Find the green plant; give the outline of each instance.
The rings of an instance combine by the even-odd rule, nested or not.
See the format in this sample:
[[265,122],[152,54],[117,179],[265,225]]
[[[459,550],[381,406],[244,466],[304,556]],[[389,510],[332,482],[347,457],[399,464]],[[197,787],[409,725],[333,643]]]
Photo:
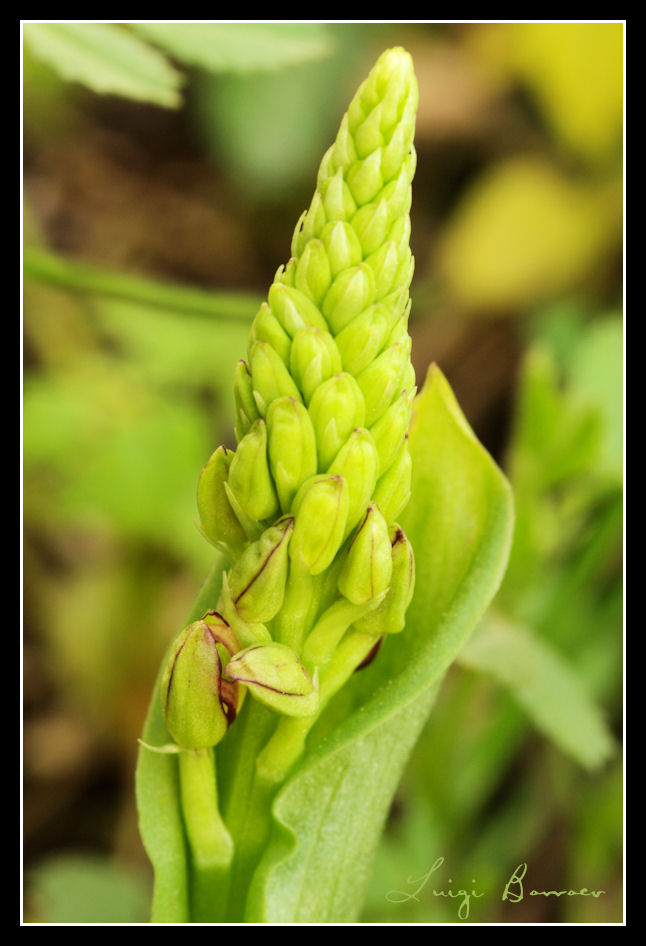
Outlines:
[[155,871],[153,919],[159,922],[330,922],[356,919],[361,907],[369,865],[406,758],[428,714],[440,680],[489,603],[501,579],[509,550],[512,514],[509,485],[471,431],[442,373],[433,366],[416,401],[407,325],[412,261],[408,245],[410,192],[415,160],[412,142],[417,92],[410,56],[401,48],[385,51],[353,99],[334,143],[323,159],[312,204],[296,226],[289,264],[280,268],[252,327],[247,362],[240,362],[235,377],[237,450],[217,449],[202,472],[198,492],[201,528],[219,551],[213,569],[161,669],[144,733],[137,774],[141,832]]

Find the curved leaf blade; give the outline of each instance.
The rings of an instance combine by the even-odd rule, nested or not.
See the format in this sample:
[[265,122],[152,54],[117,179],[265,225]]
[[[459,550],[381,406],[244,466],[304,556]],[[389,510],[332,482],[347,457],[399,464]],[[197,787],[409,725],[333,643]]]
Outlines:
[[117,25],[101,23],[32,23],[25,25],[24,35],[34,55],[46,62],[65,80],[80,82],[93,91],[102,94],[112,94],[175,109],[182,102],[178,90],[183,78],[161,54],[137,37]]
[[348,922],[358,918],[374,849],[409,752],[427,716],[440,680],[489,604],[501,581],[509,552],[513,518],[511,494],[507,481],[473,434],[441,372],[433,365],[413,411],[410,439],[414,467],[412,499],[401,522],[414,547],[417,566],[416,591],[409,610],[406,631],[387,640],[378,659],[352,681],[359,707],[307,755],[300,767],[280,791],[273,804],[274,832],[251,885],[246,920],[257,922]]
[[275,69],[324,56],[331,51],[331,39],[324,26],[317,23],[196,23],[135,23],[134,28],[180,61],[203,68],[216,73],[228,71],[243,73]]
[[525,629],[513,625],[498,616],[488,615],[486,620],[460,654],[459,661],[464,666],[487,674],[507,688],[537,728],[565,752],[587,769],[595,769],[608,760],[614,752],[614,741],[600,711],[586,690],[575,670],[546,642]]

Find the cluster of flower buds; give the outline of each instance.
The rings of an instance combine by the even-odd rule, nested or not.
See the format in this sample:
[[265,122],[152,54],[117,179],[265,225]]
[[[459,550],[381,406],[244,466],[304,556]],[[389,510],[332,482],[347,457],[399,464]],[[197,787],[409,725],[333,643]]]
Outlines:
[[318,709],[318,680],[341,638],[351,626],[364,632],[374,647],[383,635],[401,631],[414,586],[412,547],[395,521],[409,500],[411,475],[407,428],[416,387],[407,325],[413,262],[409,246],[411,187],[415,166],[413,138],[417,91],[410,55],[400,48],[385,51],[351,102],[335,141],[322,160],[313,200],[295,228],[290,262],[280,267],[252,325],[246,361],[239,361],[234,379],[236,451],[219,446],[202,471],[197,491],[202,533],[228,557],[232,567],[225,573],[218,611],[184,630],[171,656],[162,695],[169,730],[180,745],[216,744],[233,720],[240,694],[246,691],[277,712],[296,716],[315,715]]

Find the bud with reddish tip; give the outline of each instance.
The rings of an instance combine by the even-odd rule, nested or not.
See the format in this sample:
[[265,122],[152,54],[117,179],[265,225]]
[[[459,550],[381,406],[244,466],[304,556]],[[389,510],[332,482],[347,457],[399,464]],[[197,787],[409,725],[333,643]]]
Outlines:
[[392,574],[390,586],[383,600],[378,607],[357,620],[354,625],[355,629],[376,635],[391,634],[401,632],[405,625],[406,612],[412,598],[414,588],[415,572],[413,551],[409,541],[402,529],[395,523],[390,531],[392,550]]
[[246,548],[231,570],[228,576],[228,586],[231,599],[240,618],[247,624],[263,624],[271,620],[279,611],[283,601],[287,576],[288,555],[287,551],[294,524],[293,518],[286,518],[264,531],[261,537]]
[[237,709],[238,693],[230,684],[222,685],[222,657],[227,658],[238,647],[226,622],[215,612],[210,612],[205,618],[189,625],[179,636],[168,660],[161,684],[162,707],[168,730],[179,746],[188,749],[199,749],[214,746],[221,740],[234,718]]
[[388,589],[392,574],[392,563],[391,544],[386,521],[375,503],[371,503],[342,564],[337,581],[338,590],[353,604],[362,604],[374,599]]

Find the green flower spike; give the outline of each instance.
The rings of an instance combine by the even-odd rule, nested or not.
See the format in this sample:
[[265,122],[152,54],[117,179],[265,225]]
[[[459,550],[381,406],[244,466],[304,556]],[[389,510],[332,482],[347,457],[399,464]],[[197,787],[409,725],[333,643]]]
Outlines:
[[[168,728],[179,745],[196,751],[179,753],[182,818],[191,854],[190,871],[205,884],[190,914],[211,921],[243,918],[249,884],[270,836],[272,799],[304,752],[309,732],[331,699],[376,652],[379,639],[402,630],[413,587],[414,567],[411,547],[395,522],[410,496],[411,464],[407,435],[415,383],[408,326],[413,260],[409,249],[411,190],[416,158],[413,143],[417,90],[410,54],[398,47],[384,52],[351,101],[336,138],[321,161],[313,199],[294,230],[289,261],[279,267],[251,327],[246,361],[239,361],[234,378],[236,450],[218,449],[207,463],[198,488],[199,521],[206,536],[229,556],[216,609],[184,630],[174,647],[162,681],[162,705]],[[216,767],[224,762],[223,819],[219,816]],[[247,689],[255,699],[245,701],[238,723],[227,730]]]
[[[335,141],[322,159],[312,202],[295,227],[289,261],[278,269],[267,297],[253,321],[248,348],[248,364],[240,362],[235,375],[237,450],[218,486],[232,509],[231,527],[239,539],[238,521],[246,537],[242,544],[227,543],[232,557],[219,606],[246,647],[273,639],[292,648],[302,660],[306,640],[310,657],[323,654],[341,680],[343,659],[331,657],[354,621],[368,621],[375,610],[383,616],[386,600],[395,617],[385,622],[394,627],[402,622],[408,597],[392,543],[393,523],[409,499],[411,467],[407,433],[415,387],[408,322],[413,261],[409,247],[411,184],[416,162],[413,139],[417,89],[410,56],[401,47],[384,52],[351,102]],[[290,516],[290,533],[279,542],[272,530],[280,516]],[[348,645],[342,652],[355,655],[361,649]]]

